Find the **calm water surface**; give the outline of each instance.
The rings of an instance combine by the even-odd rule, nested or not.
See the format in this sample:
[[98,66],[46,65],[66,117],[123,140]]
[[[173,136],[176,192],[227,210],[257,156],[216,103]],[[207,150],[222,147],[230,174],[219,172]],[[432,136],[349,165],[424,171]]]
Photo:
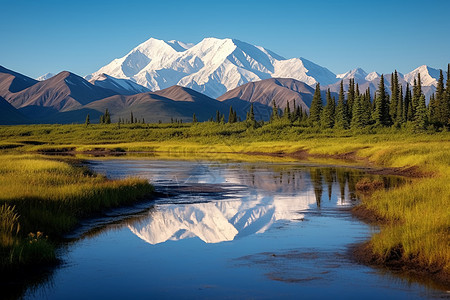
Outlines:
[[69,243],[63,254],[66,263],[55,271],[47,282],[26,292],[25,298],[71,299],[196,298],[259,298],[263,299],[288,298],[407,299],[445,297],[445,292],[433,290],[353,262],[347,253],[349,245],[366,240],[376,230],[352,217],[348,209],[355,204],[354,184],[365,174],[359,171],[329,167],[311,167],[296,163],[260,163],[152,160],[108,160],[91,162],[91,168],[112,178],[137,176],[149,179],[163,196],[137,208],[141,211],[113,224],[101,226]]

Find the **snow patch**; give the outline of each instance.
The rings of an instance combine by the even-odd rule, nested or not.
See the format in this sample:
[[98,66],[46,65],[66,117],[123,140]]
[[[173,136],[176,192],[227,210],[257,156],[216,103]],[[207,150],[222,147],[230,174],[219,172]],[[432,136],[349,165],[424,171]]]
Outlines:
[[47,73],[43,75],[38,77],[37,79],[36,77],[36,80],[41,81],[43,81],[51,78],[56,75],[52,73]]

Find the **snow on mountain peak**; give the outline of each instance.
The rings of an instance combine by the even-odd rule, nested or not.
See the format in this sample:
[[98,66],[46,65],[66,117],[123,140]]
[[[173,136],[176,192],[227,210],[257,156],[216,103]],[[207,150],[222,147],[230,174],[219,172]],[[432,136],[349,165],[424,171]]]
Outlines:
[[370,73],[365,77],[365,80],[370,81],[374,80],[379,77],[380,77],[380,74],[374,71]]
[[339,74],[335,77],[343,80],[348,79],[355,79],[356,82],[362,82],[366,80],[366,78],[368,75],[364,70],[360,68],[356,68],[345,73]]
[[56,75],[52,73],[47,73],[43,75],[37,78],[35,78],[39,81],[43,81],[48,79]]
[[96,75],[89,78],[88,81],[102,81],[108,79],[108,75],[104,73],[98,73],[100,74],[96,74]]
[[[420,72],[422,86],[436,86],[440,75],[440,71],[436,69],[430,67],[426,65],[423,65],[404,75],[404,77],[405,81],[409,83],[411,86],[414,82],[414,79],[417,78],[417,77]],[[444,81],[446,80],[447,76],[446,72],[443,72],[444,77]]]
[[281,77],[293,78],[305,82],[310,85],[314,85],[318,82],[329,84],[336,82],[336,76],[327,69],[317,65],[303,58],[286,59],[262,47],[253,45],[236,39],[208,37],[194,45],[172,40],[168,42],[152,38],[139,45],[122,58],[116,59],[96,72],[92,76],[104,73],[116,78],[129,79],[153,91],[176,85],[192,88],[209,96],[215,98],[230,90],[248,82],[270,78]]

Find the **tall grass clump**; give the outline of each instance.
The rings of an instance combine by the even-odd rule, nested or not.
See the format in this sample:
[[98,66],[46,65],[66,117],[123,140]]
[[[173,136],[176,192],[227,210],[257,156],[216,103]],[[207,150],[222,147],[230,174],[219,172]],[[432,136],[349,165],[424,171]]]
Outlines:
[[52,240],[56,240],[76,225],[79,219],[99,212],[103,209],[131,203],[139,198],[149,194],[153,191],[153,187],[145,180],[137,178],[130,178],[122,180],[110,180],[103,176],[90,172],[87,168],[76,165],[78,161],[50,159],[35,155],[2,155],[0,159],[0,220],[1,266],[25,265],[55,260],[55,255]]
[[20,229],[19,220],[19,215],[15,212],[15,208],[13,205],[12,207],[6,204],[0,205],[0,244],[3,246],[11,246],[13,243],[13,237],[18,234]]
[[389,222],[382,226],[381,231],[373,236],[370,242],[374,252],[385,261],[393,259],[392,254],[401,255],[396,259],[418,263],[420,267],[441,269],[450,274],[450,234],[449,230],[450,218],[450,183],[448,178],[426,178],[428,179],[415,180],[410,184],[388,191],[377,191],[368,200],[364,201],[364,206],[373,211]]

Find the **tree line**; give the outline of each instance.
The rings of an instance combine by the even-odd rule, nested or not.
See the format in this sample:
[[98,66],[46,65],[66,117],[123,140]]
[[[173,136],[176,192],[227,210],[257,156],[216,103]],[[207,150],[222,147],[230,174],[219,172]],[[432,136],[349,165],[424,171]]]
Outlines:
[[[344,82],[340,81],[340,89],[337,102],[328,88],[326,94],[325,106],[321,97],[320,83],[316,85],[310,109],[308,115],[298,107],[295,108],[296,113],[292,115],[289,104],[285,110],[283,117],[292,121],[298,120],[307,126],[318,127],[325,129],[331,128],[342,129],[359,129],[369,126],[386,127],[390,126],[401,127],[410,124],[416,129],[423,130],[431,126],[437,128],[450,128],[450,77],[450,63],[447,72],[447,80],[445,84],[442,69],[437,84],[436,91],[430,98],[429,104],[427,106],[422,90],[420,72],[415,79],[412,88],[408,83],[404,91],[399,81],[397,70],[391,74],[391,96],[386,91],[384,78],[382,74],[373,100],[369,88],[361,94],[358,84],[350,78],[348,91],[344,93]],[[281,117],[275,112],[278,110],[274,102],[272,120]]]

